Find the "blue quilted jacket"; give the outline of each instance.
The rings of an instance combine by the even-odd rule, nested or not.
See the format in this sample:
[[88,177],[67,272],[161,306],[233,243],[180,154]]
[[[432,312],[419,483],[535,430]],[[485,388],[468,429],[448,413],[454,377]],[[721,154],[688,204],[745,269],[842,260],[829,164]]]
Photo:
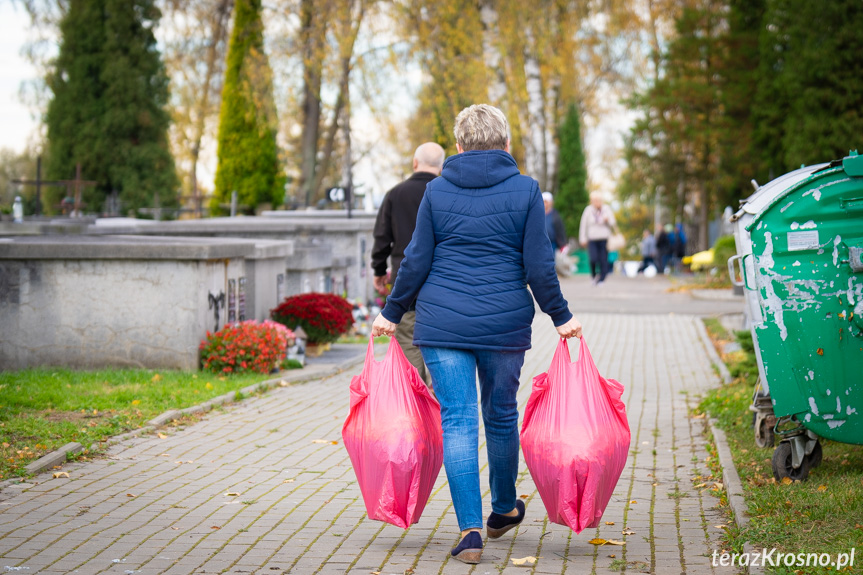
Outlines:
[[544,312],[559,326],[573,317],[562,295],[554,266],[554,256],[546,231],[544,207],[537,181],[520,174],[516,163],[510,154],[501,150],[464,152],[450,157],[445,162],[441,176],[430,182],[420,206],[415,231],[408,247],[392,292],[382,313],[390,321],[397,323],[416,299],[415,346],[514,351],[529,349],[534,308],[531,291]]

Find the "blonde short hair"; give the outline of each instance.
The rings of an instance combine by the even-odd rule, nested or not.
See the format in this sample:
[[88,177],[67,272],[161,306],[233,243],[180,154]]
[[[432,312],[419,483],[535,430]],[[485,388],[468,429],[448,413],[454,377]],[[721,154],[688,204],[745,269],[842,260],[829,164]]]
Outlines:
[[506,118],[502,111],[497,108],[487,104],[478,104],[466,108],[460,112],[455,121],[454,134],[457,142],[464,151],[506,149],[508,140],[508,126]]

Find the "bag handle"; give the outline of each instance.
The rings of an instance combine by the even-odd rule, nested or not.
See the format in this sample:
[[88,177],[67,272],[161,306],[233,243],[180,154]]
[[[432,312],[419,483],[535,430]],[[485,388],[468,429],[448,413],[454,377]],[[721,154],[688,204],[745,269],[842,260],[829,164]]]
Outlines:
[[368,382],[367,378],[371,374],[376,362],[374,355],[374,339],[370,336],[364,363],[364,367],[361,374],[352,378],[349,388],[350,392],[350,407],[352,408],[358,403],[368,396]]
[[623,385],[615,380],[604,377],[599,373],[585,340],[582,336],[579,351],[579,362],[585,362],[582,367],[587,371],[591,371],[596,373],[598,381],[600,381],[603,389],[613,404],[622,404],[621,399],[624,390]]

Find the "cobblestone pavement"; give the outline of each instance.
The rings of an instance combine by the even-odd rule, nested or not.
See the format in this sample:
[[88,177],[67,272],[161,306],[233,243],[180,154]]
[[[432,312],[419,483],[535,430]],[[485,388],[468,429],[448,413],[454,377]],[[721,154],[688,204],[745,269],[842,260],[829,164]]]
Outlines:
[[[632,434],[631,454],[600,528],[574,535],[568,528],[550,523],[523,461],[517,493],[527,497],[527,518],[522,526],[498,540],[487,541],[481,564],[472,567],[447,558],[459,532],[443,471],[419,523],[407,530],[368,519],[340,433],[348,407],[349,373],[278,389],[209,415],[196,424],[130,440],[111,447],[104,458],[65,465],[70,477],[55,479],[48,473],[0,492],[0,573],[15,571],[29,574],[102,573],[180,574],[226,573],[477,574],[569,573],[646,572],[661,574],[713,573],[710,556],[718,548],[722,516],[712,491],[695,488],[697,476],[707,474],[703,421],[687,415],[701,391],[717,384],[695,316],[660,312],[649,301],[665,300],[654,284],[611,278],[605,294],[651,288],[641,307],[609,314],[591,303],[592,291],[584,277],[564,281],[564,290],[585,329],[587,340],[601,373],[623,382]],[[538,313],[532,350],[527,353],[519,398],[523,412],[533,376],[547,369],[557,340],[549,318]],[[587,542],[595,537],[625,541],[625,546],[595,546]],[[538,557],[533,568],[516,567],[511,558]],[[483,504],[490,510],[488,491]]]

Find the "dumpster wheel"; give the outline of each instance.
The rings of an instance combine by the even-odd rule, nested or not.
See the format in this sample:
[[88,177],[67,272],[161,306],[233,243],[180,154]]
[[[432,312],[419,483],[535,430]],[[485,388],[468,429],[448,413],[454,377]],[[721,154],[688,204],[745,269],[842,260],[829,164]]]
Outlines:
[[819,466],[822,462],[823,454],[822,445],[821,447],[820,441],[816,441],[816,442],[811,453],[806,457],[809,462],[810,468],[814,468]]
[[786,477],[794,481],[804,481],[808,478],[811,462],[810,457],[804,457],[799,468],[795,469],[792,464],[792,447],[789,441],[782,441],[775,449],[772,458],[772,467],[774,476],[777,481],[781,481]]
[[774,427],[777,419],[773,416],[771,408],[770,414],[766,415],[759,413],[753,413],[754,440],[757,447],[762,448],[766,448],[773,447],[775,443]]

